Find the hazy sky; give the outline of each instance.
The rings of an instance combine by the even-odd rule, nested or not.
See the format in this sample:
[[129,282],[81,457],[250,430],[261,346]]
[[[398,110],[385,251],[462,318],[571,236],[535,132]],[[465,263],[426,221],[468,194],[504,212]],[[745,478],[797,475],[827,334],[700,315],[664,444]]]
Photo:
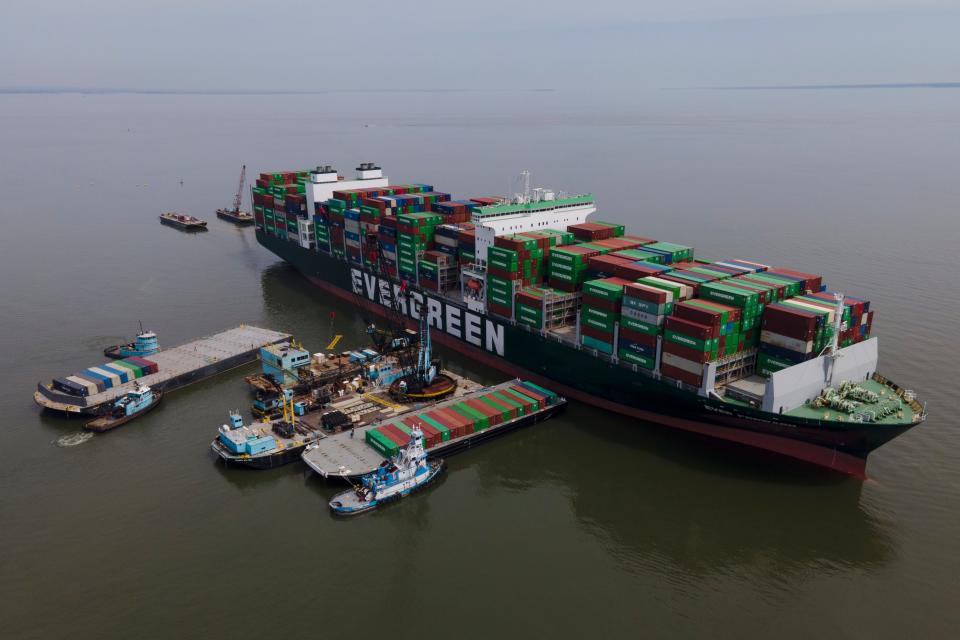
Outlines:
[[555,0],[533,3],[504,0],[411,0],[394,2],[301,0],[46,0],[6,3],[0,23],[0,88],[46,87],[198,90],[473,89],[555,88],[576,86],[649,88],[729,85],[960,81],[960,0]]

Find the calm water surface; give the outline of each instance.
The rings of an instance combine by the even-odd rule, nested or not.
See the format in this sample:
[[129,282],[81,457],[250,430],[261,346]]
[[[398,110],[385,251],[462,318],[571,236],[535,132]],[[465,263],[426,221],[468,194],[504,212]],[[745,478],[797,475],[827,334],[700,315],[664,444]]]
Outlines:
[[[320,96],[0,96],[0,363],[0,452],[0,619],[7,638],[299,637],[438,634],[583,637],[812,637],[947,637],[960,628],[960,480],[956,391],[960,182],[960,92],[921,90],[782,92],[660,92],[631,96],[562,94],[355,94]],[[176,392],[158,410],[115,433],[84,439],[78,422],[39,412],[30,399],[36,382],[98,363],[102,346],[132,335],[141,319],[169,346],[243,322],[290,331],[316,351],[338,332],[353,346],[363,338],[363,320],[349,305],[327,299],[255,242],[253,233],[216,220],[212,210],[229,203],[241,163],[254,172],[333,163],[345,172],[365,160],[377,160],[394,181],[427,181],[458,196],[504,193],[518,170],[531,169],[536,184],[596,194],[602,218],[627,223],[635,233],[694,245],[703,258],[743,257],[824,273],[830,286],[874,301],[884,372],[929,402],[930,421],[875,453],[863,483],[735,447],[659,430],[576,404],[560,418],[455,457],[440,485],[410,501],[354,521],[333,521],[325,503],[338,488],[306,475],[298,464],[266,473],[223,469],[207,450],[228,409],[250,404],[239,371]],[[210,218],[210,232],[191,236],[159,225],[155,216],[169,209]],[[448,365],[493,383],[501,377],[452,354]]]

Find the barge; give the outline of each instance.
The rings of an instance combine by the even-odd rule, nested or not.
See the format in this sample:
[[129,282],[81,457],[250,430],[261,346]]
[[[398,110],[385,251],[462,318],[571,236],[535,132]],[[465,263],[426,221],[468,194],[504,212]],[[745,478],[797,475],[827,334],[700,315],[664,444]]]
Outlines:
[[520,428],[546,420],[566,409],[567,400],[553,392],[528,382],[513,380],[473,391],[433,405],[364,427],[323,438],[306,448],[302,458],[310,469],[325,478],[355,479],[375,471],[408,443],[412,428],[421,429],[425,434],[428,457],[433,458],[448,457]]
[[172,212],[167,212],[158,216],[161,223],[162,224],[186,231],[207,231],[207,222],[196,217]]
[[241,325],[222,332],[152,354],[149,361],[139,358],[128,358],[131,362],[123,366],[132,373],[126,374],[120,368],[124,361],[117,361],[88,369],[79,374],[58,378],[49,383],[39,383],[34,394],[34,401],[45,409],[71,414],[101,415],[105,409],[140,385],[150,386],[155,392],[168,392],[251,362],[255,359],[261,347],[291,340],[291,334],[245,325]]
[[[781,454],[863,478],[869,453],[925,421],[928,412],[916,393],[878,373],[879,340],[871,334],[873,312],[868,301],[826,290],[822,277],[736,258],[702,259],[689,247],[626,234],[622,225],[587,221],[597,210],[592,194],[569,195],[545,189],[530,190],[528,174],[521,193],[506,198],[484,197],[456,200],[424,183],[391,185],[378,165],[360,164],[355,179],[346,179],[330,166],[295,172],[261,173],[252,192],[258,242],[293,266],[321,290],[387,319],[399,313],[411,329],[426,315],[440,344],[503,372],[547,385],[570,398],[637,419],[637,425],[674,428]],[[840,397],[843,382],[854,382],[853,397]],[[387,256],[386,264],[370,257],[380,250]]]
[[[274,468],[298,461],[307,447],[325,438],[343,434],[349,439],[351,429],[356,437],[362,437],[366,427],[406,415],[431,403],[416,402],[404,403],[392,398],[386,385],[377,387],[370,379],[344,387],[324,408],[303,413],[285,406],[281,417],[245,425],[238,412],[230,412],[230,422],[220,427],[218,437],[211,442],[211,450],[228,465],[261,470]],[[480,391],[482,385],[451,372],[443,373],[456,382],[455,398]],[[289,404],[295,404],[295,397],[290,397]]]

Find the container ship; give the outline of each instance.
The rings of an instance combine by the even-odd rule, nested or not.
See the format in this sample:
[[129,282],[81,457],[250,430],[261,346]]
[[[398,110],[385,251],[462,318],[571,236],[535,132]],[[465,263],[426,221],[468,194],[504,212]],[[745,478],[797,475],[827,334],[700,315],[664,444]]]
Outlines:
[[874,314],[869,301],[828,290],[822,276],[737,258],[704,259],[691,247],[627,233],[623,225],[589,219],[597,211],[593,195],[574,195],[531,187],[525,171],[520,192],[509,197],[475,197],[457,200],[425,183],[391,185],[380,166],[364,162],[349,180],[328,164],[311,170],[261,173],[252,188],[257,242],[298,269],[312,284],[369,312],[416,326],[425,315],[437,342],[505,373],[546,385],[567,397],[650,423],[763,449],[863,478],[869,453],[925,420],[927,410],[913,391],[899,386],[878,372],[878,339],[871,335]]

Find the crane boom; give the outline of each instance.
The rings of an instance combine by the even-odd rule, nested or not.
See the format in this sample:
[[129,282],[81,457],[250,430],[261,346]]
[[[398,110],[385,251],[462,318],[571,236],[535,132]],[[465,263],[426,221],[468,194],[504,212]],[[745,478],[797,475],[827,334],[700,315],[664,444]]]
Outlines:
[[233,210],[235,214],[238,214],[240,210],[242,199],[242,194],[245,181],[245,176],[246,168],[244,164],[242,167],[240,179],[238,188],[233,204]]

